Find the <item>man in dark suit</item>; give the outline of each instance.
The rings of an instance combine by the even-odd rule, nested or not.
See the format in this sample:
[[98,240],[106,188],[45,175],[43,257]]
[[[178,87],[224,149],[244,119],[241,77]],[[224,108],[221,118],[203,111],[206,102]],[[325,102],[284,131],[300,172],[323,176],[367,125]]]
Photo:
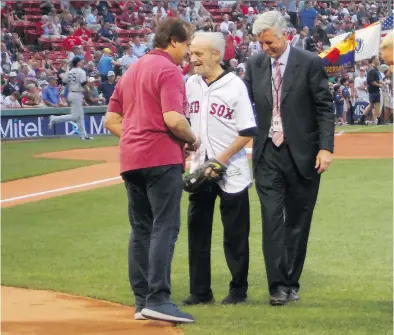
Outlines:
[[328,86],[328,79],[320,58],[315,54],[290,46],[287,41],[286,22],[279,12],[271,11],[261,15],[255,20],[252,33],[257,35],[263,50],[248,61],[244,78],[252,101],[255,103],[258,133],[254,139],[253,152],[253,169],[258,193],[262,207],[263,225],[263,248],[270,295],[270,304],[276,306],[298,300],[299,281],[304,264],[311,221],[320,183],[320,174],[329,168],[334,145],[334,114],[332,110],[332,101]]

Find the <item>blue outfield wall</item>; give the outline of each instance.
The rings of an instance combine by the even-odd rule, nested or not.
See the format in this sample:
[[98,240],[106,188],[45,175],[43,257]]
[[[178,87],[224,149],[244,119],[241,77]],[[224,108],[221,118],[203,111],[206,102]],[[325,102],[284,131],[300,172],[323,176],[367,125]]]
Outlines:
[[[9,139],[19,139],[36,137],[61,136],[73,136],[79,135],[78,128],[74,122],[57,123],[51,131],[48,127],[49,119],[49,115],[61,115],[70,113],[70,108],[36,108],[24,109],[3,109],[1,112],[1,137]],[[106,135],[111,134],[104,127],[104,119],[106,111],[106,106],[84,108],[85,116],[85,128],[88,134],[95,135]]]
[[[27,109],[3,109],[1,112],[1,137],[9,139],[19,139],[36,137],[61,136],[75,136],[79,135],[78,128],[74,122],[57,123],[51,131],[48,127],[49,119],[49,115],[61,115],[70,113],[70,108],[55,108]],[[100,106],[98,107],[84,107],[85,117],[85,128],[88,134],[93,135],[110,135],[109,131],[104,128],[104,119],[107,106]],[[356,101],[354,117],[356,121],[362,114],[368,103],[364,101]]]

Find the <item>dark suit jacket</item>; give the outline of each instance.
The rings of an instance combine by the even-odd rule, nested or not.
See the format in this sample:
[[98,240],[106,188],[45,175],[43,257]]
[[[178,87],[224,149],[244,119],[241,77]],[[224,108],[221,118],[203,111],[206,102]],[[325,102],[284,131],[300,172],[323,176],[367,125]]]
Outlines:
[[[291,47],[288,62],[283,77],[281,101],[281,113],[285,139],[299,172],[307,179],[311,178],[313,172],[318,151],[323,149],[333,152],[335,119],[332,109],[332,98],[329,92],[328,83],[328,78],[321,60],[318,55],[296,48]],[[253,172],[255,169],[265,146],[271,124],[272,114],[272,108],[271,59],[264,52],[251,57],[247,64],[244,79],[250,95],[251,100],[255,103],[258,133],[254,138],[253,151]]]

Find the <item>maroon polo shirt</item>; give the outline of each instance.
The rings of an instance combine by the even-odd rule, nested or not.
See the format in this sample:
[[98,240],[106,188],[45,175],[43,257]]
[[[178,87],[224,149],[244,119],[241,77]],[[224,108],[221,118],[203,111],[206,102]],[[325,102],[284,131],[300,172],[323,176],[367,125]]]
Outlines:
[[132,14],[129,15],[129,12],[125,12],[119,17],[119,21],[121,21],[132,24],[135,22],[134,15]]
[[185,164],[183,151],[184,143],[174,137],[165,124],[163,113],[170,111],[174,111],[184,115],[187,108],[187,104],[184,81],[180,71],[170,55],[163,51],[155,49],[142,57],[124,74],[117,85],[109,103],[108,112],[118,113],[123,117],[122,128],[122,134],[120,140],[120,165],[121,173],[126,171],[159,166],[177,164]]

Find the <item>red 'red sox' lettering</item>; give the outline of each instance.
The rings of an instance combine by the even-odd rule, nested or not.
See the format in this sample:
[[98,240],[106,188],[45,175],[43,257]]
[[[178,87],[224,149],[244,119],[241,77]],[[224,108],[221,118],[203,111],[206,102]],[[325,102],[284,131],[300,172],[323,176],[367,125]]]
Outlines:
[[199,101],[194,101],[189,104],[189,112],[190,114],[195,113],[199,113],[200,109],[200,106]]
[[227,119],[232,119],[232,114],[234,110],[221,104],[222,105],[218,105],[217,103],[212,103],[211,105],[210,114],[215,115],[215,114],[220,117],[223,117]]

